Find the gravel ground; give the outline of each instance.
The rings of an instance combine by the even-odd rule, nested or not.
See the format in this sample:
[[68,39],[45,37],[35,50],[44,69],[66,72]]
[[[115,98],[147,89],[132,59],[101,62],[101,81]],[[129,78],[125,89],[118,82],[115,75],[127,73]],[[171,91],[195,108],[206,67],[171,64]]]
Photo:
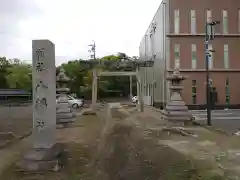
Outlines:
[[30,106],[24,106],[20,107],[0,107],[0,132],[12,132],[14,135],[19,136],[20,136],[30,130],[31,130],[32,126],[32,107]]
[[13,165],[1,175],[0,179],[19,180],[64,180],[68,179],[75,180],[95,180],[99,179],[104,180],[139,180],[143,179],[148,180],[195,180],[199,179],[204,180],[209,180],[214,178],[207,175],[208,169],[204,166],[199,165],[192,159],[185,156],[173,149],[158,143],[162,136],[157,136],[146,133],[146,128],[152,127],[157,118],[157,113],[153,120],[150,115],[138,116],[141,120],[137,124],[133,118],[121,119],[114,125],[109,128],[105,128],[105,121],[106,113],[102,111],[96,116],[92,115],[78,116],[77,120],[75,123],[76,127],[61,130],[57,130],[57,135],[58,141],[66,142],[69,152],[69,163],[66,168],[57,173],[50,173],[29,175],[16,173]]

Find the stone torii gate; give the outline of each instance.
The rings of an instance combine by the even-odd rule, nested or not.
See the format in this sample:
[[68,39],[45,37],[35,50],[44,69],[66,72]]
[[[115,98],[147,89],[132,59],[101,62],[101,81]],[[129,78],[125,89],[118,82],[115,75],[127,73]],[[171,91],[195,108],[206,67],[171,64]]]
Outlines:
[[[154,61],[150,60],[151,61],[137,61],[133,62],[136,67],[136,71],[97,71],[97,69],[95,68],[93,69],[93,73],[92,92],[92,109],[96,109],[95,108],[97,105],[97,101],[98,83],[98,78],[102,76],[129,76],[131,81],[132,77],[131,79],[132,76],[136,76],[137,82],[137,92],[139,111],[142,112],[144,111],[143,97],[142,90],[142,85],[140,73],[140,67],[151,67],[154,65]],[[130,83],[131,85],[131,82]]]

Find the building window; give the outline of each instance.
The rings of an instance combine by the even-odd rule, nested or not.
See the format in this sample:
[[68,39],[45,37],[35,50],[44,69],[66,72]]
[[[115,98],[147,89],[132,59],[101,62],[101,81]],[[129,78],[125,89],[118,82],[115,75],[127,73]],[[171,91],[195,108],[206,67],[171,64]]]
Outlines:
[[192,65],[192,69],[196,69],[197,67],[197,53],[196,44],[192,44],[191,49],[191,53]]
[[224,88],[226,88],[225,93],[225,98],[226,104],[230,104],[230,85],[229,80],[227,77],[225,84],[226,87]]
[[240,34],[240,10],[238,10],[238,31]]
[[191,34],[196,34],[196,10],[191,10]]
[[226,10],[224,10],[222,11],[222,15],[223,29],[223,34],[228,34],[228,15]]
[[213,61],[214,57],[213,56],[213,52],[210,51],[213,51],[213,48],[211,44],[209,44],[208,47],[210,56],[208,58],[208,63],[209,69],[212,69],[213,67]]
[[[212,22],[212,11],[210,10],[206,10],[206,21],[209,22],[207,23]],[[208,34],[211,34],[211,28],[209,25],[208,28]],[[212,27],[213,28],[214,28],[214,26]],[[213,29],[213,30],[214,30],[215,29]]]
[[208,22],[212,22],[212,11],[210,10],[206,10],[206,21]]
[[197,104],[197,93],[196,80],[192,80],[192,104]]
[[174,53],[175,51],[174,55],[175,57],[174,56],[175,62],[175,67],[178,65],[180,65],[180,44],[175,44],[175,46]]
[[224,47],[224,68],[229,68],[229,49],[227,44],[225,44]]
[[179,9],[175,10],[174,11],[174,32],[175,34],[179,34],[180,28],[180,22]]

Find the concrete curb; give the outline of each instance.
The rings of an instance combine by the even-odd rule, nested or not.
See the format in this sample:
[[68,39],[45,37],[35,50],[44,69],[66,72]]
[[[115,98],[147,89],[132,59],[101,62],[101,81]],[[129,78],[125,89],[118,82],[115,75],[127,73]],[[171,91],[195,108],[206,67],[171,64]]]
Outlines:
[[29,132],[25,132],[23,135],[19,136],[16,137],[11,140],[8,140],[4,143],[0,145],[0,149],[6,148],[7,147],[13,144],[14,143],[19,141],[31,135],[32,133],[32,131],[27,131]]
[[[193,120],[194,121],[192,121],[194,125],[200,126],[212,131],[214,131],[221,134],[228,135],[229,135],[227,132],[221,129],[218,129],[211,126],[205,125]],[[161,112],[161,110],[159,109],[157,109],[153,107],[145,106],[147,107],[156,112],[162,113]]]
[[227,132],[221,129],[214,128],[214,127],[199,123],[199,122],[192,120],[194,121],[192,121],[194,125],[200,126],[212,131],[214,131],[221,134],[228,135],[229,135]]

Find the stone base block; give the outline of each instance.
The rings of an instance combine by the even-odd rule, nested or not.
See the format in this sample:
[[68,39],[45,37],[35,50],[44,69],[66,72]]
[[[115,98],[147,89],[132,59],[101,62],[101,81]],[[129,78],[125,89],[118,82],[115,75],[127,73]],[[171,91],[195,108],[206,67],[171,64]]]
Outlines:
[[133,104],[129,104],[126,106],[131,107],[136,107],[136,104],[134,102]]
[[0,132],[0,141],[2,141],[11,140],[15,138],[15,135],[11,132]]
[[166,105],[166,103],[165,102],[155,101],[153,102],[153,106],[157,108],[164,109],[164,108]]
[[57,143],[59,144],[55,144],[52,148],[44,149],[33,149],[26,153],[21,161],[16,164],[17,169],[18,171],[27,172],[36,172],[53,171],[57,171],[61,168],[65,166],[67,163],[67,153],[66,148],[63,144]]
[[56,112],[57,114],[60,113],[58,114],[63,113],[71,113],[72,112],[70,108],[68,107],[66,108],[57,108]]
[[56,122],[57,126],[59,124],[70,124],[74,123],[76,115],[76,114],[71,112],[69,113],[57,113],[56,118]]
[[11,132],[0,132],[0,149],[5,147],[9,144],[13,142],[16,138],[16,136]]
[[102,107],[104,104],[98,103],[94,104],[91,104],[90,107],[93,111],[99,111]]
[[75,127],[77,126],[73,124],[75,123],[60,123],[62,124],[57,124],[56,127],[58,129],[71,128]]
[[73,119],[58,119],[56,123],[57,125],[57,127],[58,129],[72,127],[74,125],[75,119],[76,118],[71,118]]
[[165,120],[178,124],[182,125],[186,125],[192,122],[192,117],[191,113],[190,113],[187,111],[169,111],[163,110],[161,111],[162,115],[162,119]]
[[96,111],[92,110],[94,109],[88,108],[90,109],[85,109],[82,111],[82,115],[96,115]]
[[57,112],[56,117],[57,121],[59,119],[73,119],[77,116],[75,114],[70,112],[71,113],[58,113]]
[[76,118],[60,118],[62,119],[57,119],[57,124],[70,123],[74,123],[75,119]]

